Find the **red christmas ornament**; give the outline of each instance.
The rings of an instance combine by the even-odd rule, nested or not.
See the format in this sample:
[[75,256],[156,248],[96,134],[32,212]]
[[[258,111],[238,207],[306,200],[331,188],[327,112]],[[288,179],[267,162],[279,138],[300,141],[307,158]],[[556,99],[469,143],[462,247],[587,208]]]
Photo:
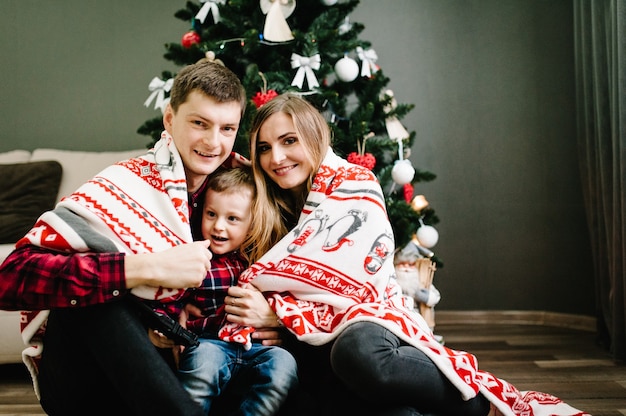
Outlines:
[[360,154],[356,152],[351,152],[347,157],[348,162],[356,164],[364,167],[370,170],[374,168],[376,164],[376,160],[374,156],[370,153]]
[[190,48],[192,45],[197,44],[201,41],[201,38],[199,34],[192,30],[183,35],[182,40],[181,38],[181,43],[184,48]]
[[267,92],[258,92],[252,97],[252,101],[253,101],[257,109],[271,100],[277,96],[278,96],[278,93],[274,90],[267,90]]
[[259,75],[263,81],[263,87],[261,91],[256,93],[254,97],[252,97],[252,101],[253,101],[257,109],[259,108],[277,96],[279,95],[274,89],[267,90],[267,80],[262,72],[258,72]]
[[407,203],[410,204],[412,200],[414,189],[411,183],[408,183],[403,186],[404,198]]

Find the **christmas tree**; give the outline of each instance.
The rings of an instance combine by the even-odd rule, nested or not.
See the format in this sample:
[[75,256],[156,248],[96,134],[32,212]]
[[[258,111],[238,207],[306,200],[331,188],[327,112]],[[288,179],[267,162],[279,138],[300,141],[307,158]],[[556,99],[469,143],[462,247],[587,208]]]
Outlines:
[[[302,94],[324,114],[333,132],[333,147],[338,155],[372,170],[377,176],[385,192],[388,211],[398,249],[411,246],[418,256],[430,258],[439,268],[443,265],[430,249],[436,242],[439,235],[433,227],[439,220],[422,195],[414,196],[414,183],[434,180],[435,174],[414,168],[408,158],[416,133],[408,132],[401,123],[402,118],[413,109],[414,105],[397,103],[391,90],[387,88],[389,82],[370,42],[358,38],[365,25],[350,21],[350,13],[360,4],[357,0],[202,0],[198,3],[188,1],[184,8],[175,13],[175,17],[189,23],[191,29],[182,35],[180,42],[166,44],[165,58],[181,67],[205,59],[218,59],[239,76],[250,98],[234,150],[248,157],[248,126],[257,108],[277,94],[289,91]],[[174,74],[165,70],[149,84],[151,94],[144,104],[163,110]],[[150,147],[159,138],[163,128],[161,115],[142,124],[137,132],[151,137]]]

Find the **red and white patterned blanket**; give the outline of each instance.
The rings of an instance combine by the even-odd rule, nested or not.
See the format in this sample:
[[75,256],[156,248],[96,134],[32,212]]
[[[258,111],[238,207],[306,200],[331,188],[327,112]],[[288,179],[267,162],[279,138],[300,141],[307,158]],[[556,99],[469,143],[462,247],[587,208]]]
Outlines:
[[[337,156],[330,149],[316,176],[297,226],[263,257],[241,275],[239,285],[252,284],[265,293],[272,307],[286,327],[302,341],[314,345],[321,345],[332,341],[346,326],[359,321],[373,321],[387,328],[403,340],[419,349],[429,356],[443,373],[457,387],[463,399],[470,399],[480,391],[505,415],[545,416],[552,415],[587,415],[549,394],[530,391],[521,392],[509,383],[479,369],[476,357],[469,353],[448,348],[437,342],[427,324],[419,314],[407,309],[402,300],[401,290],[394,277],[393,257],[394,245],[392,230],[387,216],[384,196],[375,176],[367,169],[349,163]],[[228,324],[220,330],[220,336],[224,339],[249,345],[252,328]]]
[[[20,240],[17,245],[30,244],[68,253],[97,252],[121,252],[131,254],[158,252],[193,240],[190,227],[186,178],[182,161],[171,136],[164,131],[160,140],[143,156],[119,162],[106,168],[57,204],[54,210],[44,213],[25,237]],[[33,376],[35,392],[39,394],[36,378],[38,361],[43,348],[42,339],[49,310],[36,311],[23,311],[21,322],[22,338],[28,347],[23,351],[23,359]],[[142,286],[131,289],[132,293],[141,298],[166,300],[179,298],[185,290]],[[248,163],[240,155],[233,153],[225,165],[241,163]]]

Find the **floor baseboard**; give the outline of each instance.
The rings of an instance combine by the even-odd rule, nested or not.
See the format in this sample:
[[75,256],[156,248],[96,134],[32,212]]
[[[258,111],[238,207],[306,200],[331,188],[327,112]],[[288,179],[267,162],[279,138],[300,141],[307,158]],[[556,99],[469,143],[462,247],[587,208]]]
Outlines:
[[552,312],[542,311],[519,311],[515,310],[481,311],[474,311],[470,310],[460,311],[435,310],[435,317],[436,324],[466,324],[470,323],[477,324],[521,324],[563,327],[595,332],[596,330],[596,318],[589,316]]

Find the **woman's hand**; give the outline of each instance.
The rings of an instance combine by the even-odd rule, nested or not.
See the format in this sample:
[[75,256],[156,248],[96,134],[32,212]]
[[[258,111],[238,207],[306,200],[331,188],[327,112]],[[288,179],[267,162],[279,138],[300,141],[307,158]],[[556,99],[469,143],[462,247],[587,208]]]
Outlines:
[[251,335],[255,339],[262,340],[263,345],[278,345],[282,344],[282,331],[280,330],[281,324],[277,316],[271,308],[262,293],[253,286],[249,285],[243,287],[234,286],[229,288],[228,294],[225,298],[225,305],[226,317],[228,321],[242,325],[254,327],[257,330]]

